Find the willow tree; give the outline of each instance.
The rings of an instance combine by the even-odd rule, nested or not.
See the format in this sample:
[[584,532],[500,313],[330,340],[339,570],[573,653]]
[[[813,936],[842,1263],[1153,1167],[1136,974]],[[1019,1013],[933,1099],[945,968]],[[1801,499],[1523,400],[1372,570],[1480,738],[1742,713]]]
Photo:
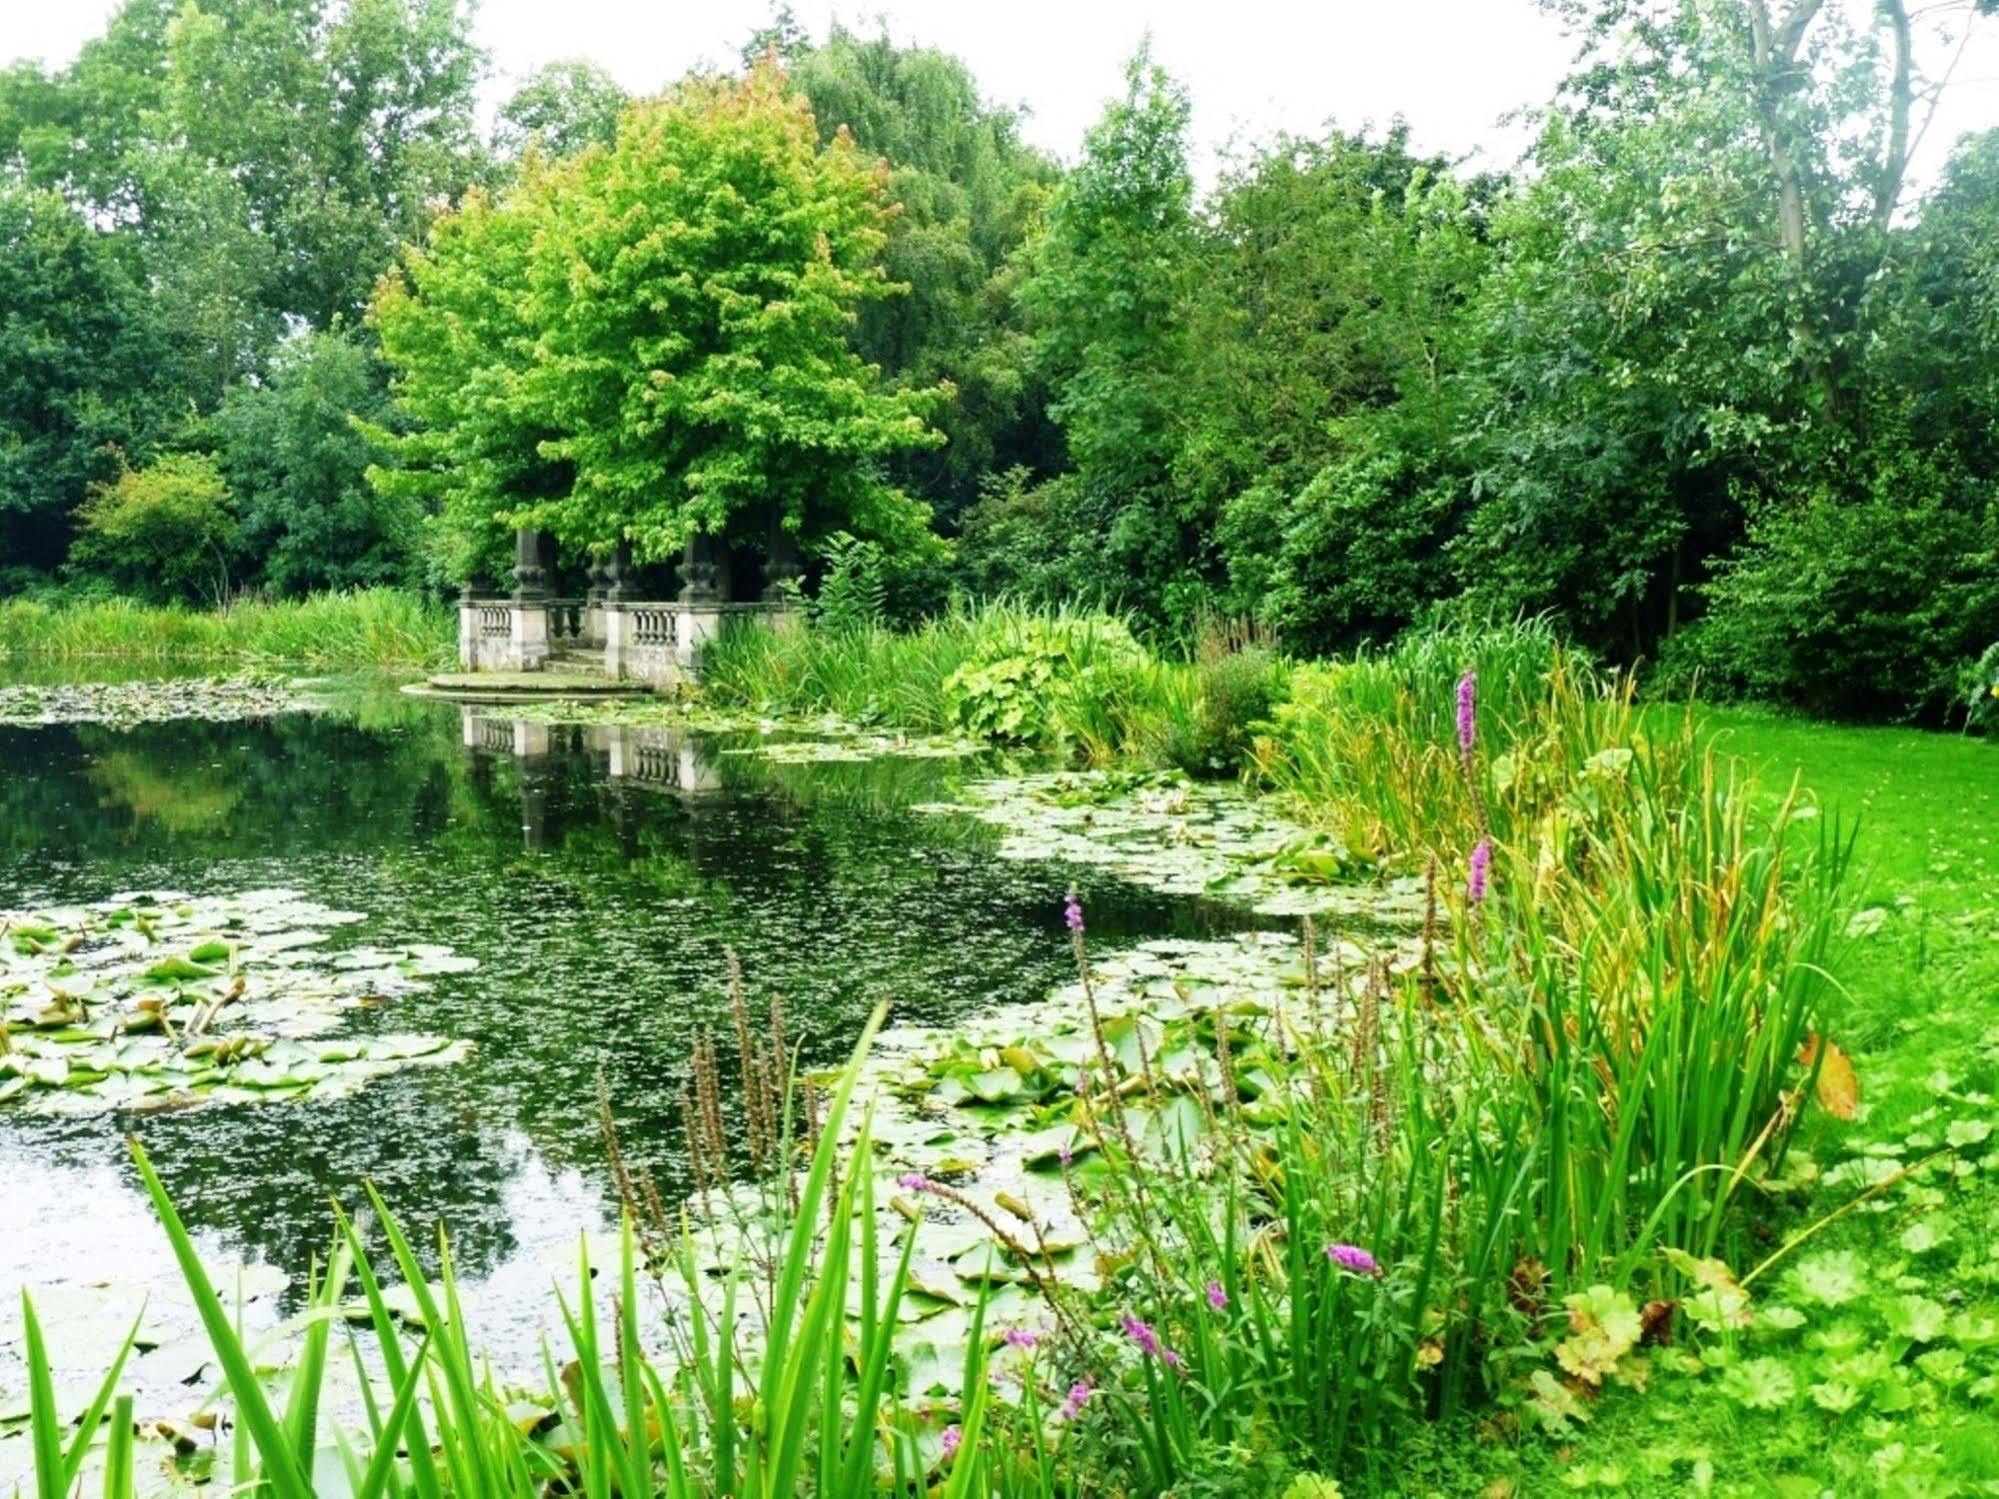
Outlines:
[[927,420],[946,390],[888,389],[847,343],[860,306],[898,292],[879,262],[892,209],[880,171],[842,135],[823,145],[810,110],[771,65],[736,80],[699,79],[623,115],[615,143],[530,172],[509,194],[444,219],[377,300],[375,317],[404,402],[430,430],[417,444],[459,525],[499,522],[545,529],[573,550],[628,544],[637,562],[670,560],[693,536],[762,536],[773,524],[795,536],[842,530],[908,546],[927,536],[927,511],[883,477],[886,456],[942,441]]

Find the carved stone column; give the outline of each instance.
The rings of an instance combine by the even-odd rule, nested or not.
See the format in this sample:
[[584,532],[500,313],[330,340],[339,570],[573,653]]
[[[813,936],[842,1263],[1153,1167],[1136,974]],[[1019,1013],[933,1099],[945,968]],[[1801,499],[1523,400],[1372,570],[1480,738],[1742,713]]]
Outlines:
[[516,560],[512,573],[515,585],[513,596],[516,601],[540,600],[547,596],[548,579],[544,533],[525,527],[516,531]]
[[629,542],[620,540],[614,547],[605,562],[606,587],[604,596],[606,604],[624,603],[629,597],[629,591],[633,570],[632,554]]
[[803,580],[804,572],[796,537],[783,523],[781,513],[773,513],[770,527],[766,571],[766,585],[763,592],[764,602],[775,604],[787,604],[797,602],[798,586]]
[[688,538],[681,567],[682,585],[679,596],[681,603],[707,606],[723,601],[725,584],[724,557],[721,538],[697,531]]

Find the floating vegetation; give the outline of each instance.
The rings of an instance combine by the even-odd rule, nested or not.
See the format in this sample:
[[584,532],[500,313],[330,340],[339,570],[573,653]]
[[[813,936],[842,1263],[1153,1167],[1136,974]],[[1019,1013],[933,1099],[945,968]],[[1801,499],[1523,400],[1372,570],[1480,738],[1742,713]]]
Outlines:
[[1388,926],[1414,924],[1422,919],[1426,896],[1421,878],[1381,879],[1373,861],[1356,857],[1328,834],[1308,832],[1233,787],[1193,782],[1173,772],[1060,772],[979,782],[965,789],[960,802],[919,807],[928,812],[967,812],[1004,830],[999,856],[1019,860],[1057,860],[1100,867],[1165,894],[1222,898],[1267,916],[1321,915]]
[[89,722],[124,728],[145,723],[191,719],[233,721],[274,716],[318,706],[318,702],[297,679],[272,674],[245,674],[222,678],[189,678],[143,681],[0,686],[0,724],[41,725]]
[[831,738],[783,738],[755,744],[726,746],[720,753],[755,756],[780,764],[831,763],[862,763],[883,758],[932,759],[961,758],[987,752],[991,746],[956,736],[912,736],[905,734],[865,734],[854,732]]
[[358,913],[335,911],[287,890],[256,890],[229,897],[119,896],[96,905],[0,915],[0,1104],[42,1113],[154,1112],[221,1103],[254,1103],[342,1093],[405,1065],[450,1063],[465,1055],[466,1045],[427,1035],[332,1035],[343,1014],[424,989],[428,978],[477,966],[443,946],[357,947],[330,956],[321,949],[332,928],[363,920]]
[[959,735],[928,735],[868,727],[837,715],[794,716],[718,706],[694,697],[630,697],[604,700],[508,703],[502,716],[531,722],[623,727],[662,726],[711,735],[757,735],[763,742],[731,744],[722,753],[758,756],[778,763],[859,762],[881,758],[958,758],[990,751],[991,745]]
[[[1096,1133],[1081,1084],[1103,1057],[1081,981],[1058,987],[1038,1002],[994,1008],[952,1028],[908,1027],[883,1031],[859,1065],[880,1237],[898,1251],[916,1235],[896,1345],[911,1396],[920,1402],[956,1393],[975,1314],[987,1326],[1048,1332],[1058,1315],[1051,1294],[1096,1292],[1112,1264],[1092,1227],[1101,1186]],[[1090,963],[1092,993],[1122,1104],[1120,1129],[1154,1165],[1199,1145],[1225,1111],[1252,1128],[1278,1120],[1296,1043],[1307,1031],[1331,1032],[1351,1020],[1371,973],[1419,962],[1419,943],[1331,942],[1309,973],[1304,945],[1290,934],[1263,932],[1222,940],[1157,939]],[[766,1223],[768,1185],[753,1178],[701,1190],[684,1247],[695,1257],[710,1315],[720,1315],[731,1270],[745,1254],[745,1226]],[[1018,1382],[1032,1339],[990,1349],[989,1365],[1001,1380]],[[592,1263],[615,1263],[615,1234],[591,1241]],[[543,1258],[556,1271],[574,1262],[566,1245]],[[823,1093],[833,1075],[813,1080]]]

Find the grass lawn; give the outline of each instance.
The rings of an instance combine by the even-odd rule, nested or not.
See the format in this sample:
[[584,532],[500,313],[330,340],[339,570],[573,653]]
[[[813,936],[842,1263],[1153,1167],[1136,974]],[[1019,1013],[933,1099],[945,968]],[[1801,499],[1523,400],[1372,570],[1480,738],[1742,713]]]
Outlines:
[[[1551,1441],[1438,1453],[1427,1488],[1495,1496],[1569,1492],[1811,1496],[1999,1494],[1999,957],[1999,745],[1913,730],[1836,727],[1750,710],[1709,710],[1723,743],[1774,783],[1798,774],[1827,817],[1858,833],[1849,887],[1857,915],[1838,971],[1850,1001],[1827,1030],[1853,1057],[1861,1103],[1850,1124],[1813,1109],[1798,1141],[1824,1174],[1802,1206],[1774,1207],[1758,1225],[1763,1255],[1817,1223],[1822,1227],[1750,1285],[1757,1321],[1733,1338],[1706,1338],[1698,1368],[1679,1351],[1661,1352],[1647,1392],[1608,1391],[1573,1432]],[[1854,1205],[1871,1186],[1926,1161],[1887,1189]]]

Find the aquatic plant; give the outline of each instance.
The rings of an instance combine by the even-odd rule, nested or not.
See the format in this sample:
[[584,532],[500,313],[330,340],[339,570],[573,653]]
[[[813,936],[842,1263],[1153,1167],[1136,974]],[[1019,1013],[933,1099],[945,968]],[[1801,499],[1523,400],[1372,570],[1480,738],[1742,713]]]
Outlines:
[[49,603],[20,599],[0,601],[0,657],[274,663],[359,667],[437,667],[455,658],[456,622],[452,612],[415,594],[388,588],[371,588],[282,600],[241,599],[218,611],[155,606],[124,599],[76,599]]

